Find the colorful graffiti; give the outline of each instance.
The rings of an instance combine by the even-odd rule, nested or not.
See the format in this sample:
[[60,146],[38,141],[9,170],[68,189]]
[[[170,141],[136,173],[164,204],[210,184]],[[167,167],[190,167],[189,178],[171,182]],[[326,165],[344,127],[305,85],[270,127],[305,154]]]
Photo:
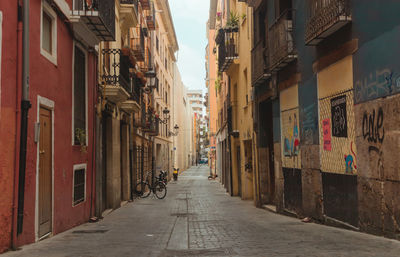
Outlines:
[[297,121],[297,117],[295,113],[293,116],[289,116],[289,124],[293,124],[293,126],[289,127],[284,139],[284,155],[287,157],[293,157],[299,155],[300,145],[299,130]]
[[351,154],[345,155],[344,156],[346,168],[346,173],[350,173],[351,174],[353,173],[353,169],[357,169],[357,167],[355,161],[356,155],[353,150],[353,142],[351,142],[350,147]]
[[381,70],[377,70],[369,74],[369,76],[355,82],[355,102],[359,103],[394,94],[400,93],[400,74],[394,74],[394,72],[387,68]]

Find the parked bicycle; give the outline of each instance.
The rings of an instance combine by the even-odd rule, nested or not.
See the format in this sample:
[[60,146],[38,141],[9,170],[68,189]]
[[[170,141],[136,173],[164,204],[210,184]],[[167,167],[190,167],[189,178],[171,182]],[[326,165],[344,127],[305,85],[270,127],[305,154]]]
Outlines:
[[136,186],[136,194],[142,198],[146,198],[147,197],[153,192],[153,193],[158,199],[162,199],[166,197],[167,191],[166,184],[161,180],[162,178],[161,173],[151,184],[151,172],[148,172],[144,181],[139,181]]

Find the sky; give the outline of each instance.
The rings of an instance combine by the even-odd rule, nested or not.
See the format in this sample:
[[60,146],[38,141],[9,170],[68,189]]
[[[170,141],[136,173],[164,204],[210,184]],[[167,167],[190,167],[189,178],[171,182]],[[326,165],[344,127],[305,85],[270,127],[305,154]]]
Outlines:
[[202,89],[205,93],[205,48],[207,44],[206,31],[206,25],[209,14],[209,0],[169,0],[170,7],[178,40],[179,50],[178,55],[178,65],[184,85],[190,89]]

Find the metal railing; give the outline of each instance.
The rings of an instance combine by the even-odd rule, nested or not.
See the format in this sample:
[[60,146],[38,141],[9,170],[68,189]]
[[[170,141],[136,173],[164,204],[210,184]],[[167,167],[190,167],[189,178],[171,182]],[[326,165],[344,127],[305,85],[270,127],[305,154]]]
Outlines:
[[73,0],[73,4],[72,13],[73,16],[81,16],[85,18],[83,20],[89,28],[91,30],[96,34],[96,36],[102,39],[102,41],[114,41],[115,37],[115,4],[114,0]]
[[139,0],[139,1],[141,4],[143,10],[149,10],[150,8],[150,0]]
[[157,117],[149,110],[145,113],[145,119],[144,121],[145,123],[142,129],[145,133],[147,133],[152,136],[157,136],[159,132],[159,121]]
[[147,72],[152,70],[153,68],[153,64],[152,55],[150,50],[147,46],[145,49],[144,60],[140,62],[138,62],[139,67],[142,72]]
[[289,10],[284,11],[281,15],[269,29],[269,37],[268,42],[269,50],[270,70],[275,71],[279,70],[285,66],[290,62],[298,56],[295,53],[295,49],[294,36],[293,32],[295,27],[294,20],[295,11],[291,9],[287,9]]
[[133,90],[132,85],[130,78],[130,73],[129,69],[132,65],[130,60],[128,56],[123,55],[121,49],[102,49],[102,55],[103,71],[102,80],[104,85],[120,86],[124,88],[128,93],[132,94]]
[[150,4],[150,9],[145,11],[146,17],[146,21],[147,27],[150,31],[155,30],[155,11],[154,4],[152,1]]
[[218,71],[222,72],[226,71],[234,60],[239,58],[238,50],[239,36],[238,28],[229,28],[219,30],[218,35],[216,41],[218,45]]
[[143,31],[141,27],[139,26],[138,26],[133,30],[135,30],[135,34],[131,39],[131,49],[133,50],[133,54],[136,60],[139,61],[144,61],[145,57],[145,39]]
[[271,75],[269,71],[269,64],[268,49],[263,40],[259,40],[255,45],[251,52],[252,64],[252,84],[253,86],[257,84],[261,83],[271,76]]
[[305,39],[307,44],[319,37],[326,31],[330,28],[337,23],[342,21],[347,22],[351,20],[350,0],[310,0],[309,4],[309,8],[310,14],[307,23],[306,28]]

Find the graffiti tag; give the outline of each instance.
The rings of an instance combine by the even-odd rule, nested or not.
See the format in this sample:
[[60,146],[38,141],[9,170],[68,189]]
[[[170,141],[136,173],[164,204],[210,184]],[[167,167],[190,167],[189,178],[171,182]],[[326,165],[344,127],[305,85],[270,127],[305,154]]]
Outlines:
[[386,96],[400,92],[400,76],[394,76],[394,72],[386,68],[382,70],[378,70],[374,72],[369,74],[369,76],[355,82],[355,102],[358,103]]
[[384,139],[385,135],[384,127],[383,126],[384,116],[382,108],[379,108],[376,116],[376,110],[373,110],[372,114],[368,114],[365,112],[363,117],[363,121],[362,128],[363,138],[368,140],[368,142],[378,143],[376,142],[382,143]]

